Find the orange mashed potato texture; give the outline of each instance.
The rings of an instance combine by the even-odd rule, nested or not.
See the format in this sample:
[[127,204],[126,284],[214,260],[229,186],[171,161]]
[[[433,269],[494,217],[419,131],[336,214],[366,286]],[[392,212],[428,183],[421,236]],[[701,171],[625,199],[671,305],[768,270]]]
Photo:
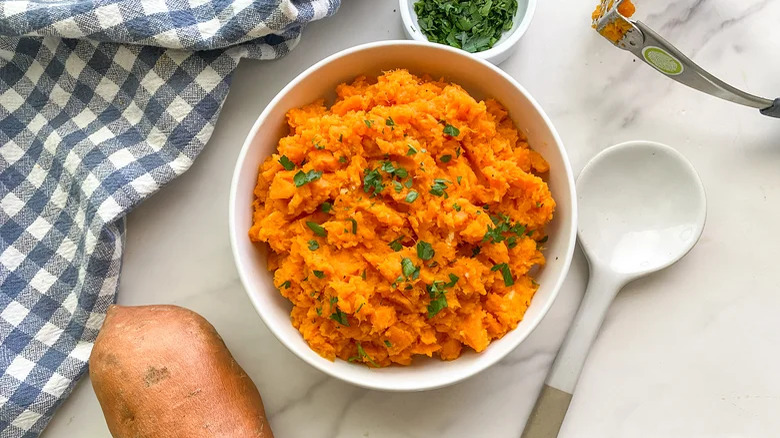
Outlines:
[[292,304],[291,321],[311,347],[324,358],[361,362],[373,367],[411,363],[416,355],[436,356],[445,360],[457,359],[465,346],[479,352],[517,326],[538,287],[528,272],[543,263],[544,226],[552,219],[555,203],[541,174],[548,172],[548,163],[530,147],[500,104],[493,100],[477,101],[459,86],[412,75],[403,69],[384,73],[372,82],[361,76],[352,83],[338,85],[336,102],[329,110],[321,100],[287,113],[290,134],[279,141],[278,151],[260,166],[254,200],[254,221],[249,233],[251,240],[270,245],[269,264],[276,286]]

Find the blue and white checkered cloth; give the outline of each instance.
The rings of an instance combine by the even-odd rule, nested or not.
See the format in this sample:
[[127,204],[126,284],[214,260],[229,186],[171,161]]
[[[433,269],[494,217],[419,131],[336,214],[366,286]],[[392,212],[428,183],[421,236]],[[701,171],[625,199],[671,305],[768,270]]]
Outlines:
[[0,0],[0,438],[37,437],[88,366],[87,360],[108,306],[115,300],[124,239],[124,215],[160,187],[188,169],[209,138],[227,94],[232,74],[240,58],[272,59],[286,54],[297,42],[305,23],[331,15],[338,7],[340,0]]

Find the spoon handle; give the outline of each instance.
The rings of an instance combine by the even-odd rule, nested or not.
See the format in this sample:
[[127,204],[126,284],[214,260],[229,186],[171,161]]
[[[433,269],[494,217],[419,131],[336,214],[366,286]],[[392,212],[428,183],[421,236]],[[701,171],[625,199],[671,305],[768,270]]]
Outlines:
[[557,437],[570,403],[573,392],[589,350],[597,334],[612,301],[623,284],[622,280],[613,274],[605,272],[591,266],[590,280],[578,311],[552,367],[545,384],[522,434],[522,438],[553,438]]

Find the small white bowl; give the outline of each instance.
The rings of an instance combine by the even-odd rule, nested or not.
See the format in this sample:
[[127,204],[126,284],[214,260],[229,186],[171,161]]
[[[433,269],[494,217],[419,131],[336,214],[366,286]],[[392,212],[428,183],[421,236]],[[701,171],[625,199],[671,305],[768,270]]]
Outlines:
[[[472,55],[497,65],[503,62],[511,55],[512,51],[529,27],[535,11],[537,0],[518,0],[518,8],[514,17],[513,26],[509,31],[505,32],[492,48],[484,51],[473,53]],[[419,0],[399,0],[399,8],[404,26],[404,30],[408,38],[418,41],[426,42],[430,41],[420,29],[418,23],[417,15],[414,9],[414,4]]]
[[[575,187],[568,159],[560,139],[548,118],[531,95],[511,77],[496,67],[465,52],[441,45],[408,41],[382,41],[359,46],[342,51],[315,64],[289,83],[266,107],[249,133],[238,158],[232,181],[229,205],[229,225],[232,248],[239,275],[252,302],[268,328],[285,346],[310,365],[332,376],[363,387],[391,391],[417,391],[446,386],[471,376],[494,364],[519,345],[540,322],[552,304],[568,270],[574,249],[576,232],[576,206]],[[423,358],[417,359],[409,366],[394,366],[376,369],[340,360],[333,362],[323,358],[311,349],[290,322],[291,303],[274,288],[271,274],[266,268],[266,246],[253,244],[247,236],[252,222],[253,193],[260,164],[277,149],[278,140],[289,132],[285,116],[288,110],[308,104],[319,98],[325,98],[327,103],[333,103],[337,84],[353,80],[358,75],[375,76],[394,68],[405,68],[416,74],[426,73],[461,85],[476,98],[496,97],[502,102],[515,122],[526,134],[532,146],[546,158],[550,165],[549,186],[557,203],[555,218],[548,227],[549,239],[545,253],[548,262],[536,277],[540,287],[518,327],[480,353],[465,350],[463,356],[453,361]]]

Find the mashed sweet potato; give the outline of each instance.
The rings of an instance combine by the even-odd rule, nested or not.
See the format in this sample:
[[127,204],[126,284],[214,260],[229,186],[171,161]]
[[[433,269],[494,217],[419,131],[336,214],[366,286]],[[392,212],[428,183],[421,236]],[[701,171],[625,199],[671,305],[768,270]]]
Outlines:
[[[633,27],[631,23],[624,19],[619,18],[608,23],[599,31],[601,35],[605,37],[614,43],[618,43]],[[597,28],[598,22],[605,13],[613,7],[615,0],[602,0],[592,14],[593,28]],[[625,0],[618,5],[617,10],[620,15],[625,18],[630,18],[635,13],[636,9],[631,0]]]
[[249,231],[250,239],[270,245],[268,266],[281,293],[292,302],[291,322],[315,351],[327,359],[341,358],[374,366],[411,363],[415,355],[434,355],[446,360],[458,358],[464,346],[479,352],[517,326],[538,287],[528,272],[545,261],[541,248],[546,239],[543,227],[552,219],[555,203],[541,175],[548,171],[548,163],[529,146],[502,106],[494,100],[477,101],[457,85],[420,78],[402,69],[385,73],[372,82],[363,77],[337,87],[337,100],[329,110],[321,100],[287,113],[291,133],[279,141],[278,151],[260,166],[255,193],[253,225]]

